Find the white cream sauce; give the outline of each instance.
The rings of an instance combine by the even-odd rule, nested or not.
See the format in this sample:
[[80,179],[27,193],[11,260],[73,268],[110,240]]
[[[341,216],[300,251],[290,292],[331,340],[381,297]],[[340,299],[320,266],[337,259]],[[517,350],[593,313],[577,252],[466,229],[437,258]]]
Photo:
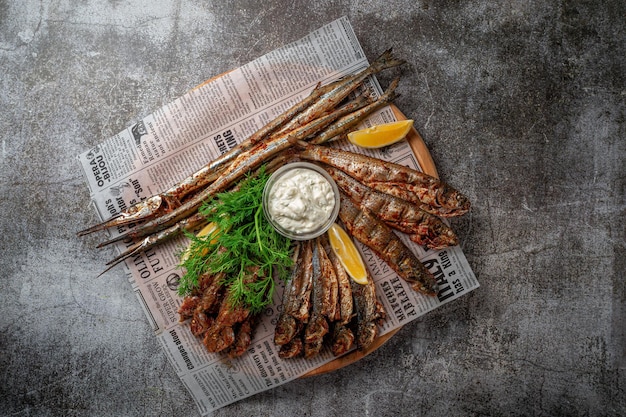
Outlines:
[[273,220],[285,229],[294,233],[300,234],[312,232],[321,227],[329,218],[335,205],[335,199],[334,192],[328,180],[318,173],[312,170],[304,168],[297,168],[282,175],[273,185],[269,192],[269,200],[268,211]]

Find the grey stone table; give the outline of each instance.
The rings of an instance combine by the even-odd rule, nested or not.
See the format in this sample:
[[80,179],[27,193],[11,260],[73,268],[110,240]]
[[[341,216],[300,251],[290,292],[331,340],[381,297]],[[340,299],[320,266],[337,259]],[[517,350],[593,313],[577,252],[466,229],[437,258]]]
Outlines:
[[96,280],[95,276],[114,252],[93,249],[98,238],[76,239],[75,232],[96,219],[75,157],[212,76],[245,63],[346,14],[370,59],[390,46],[411,64],[404,69],[397,105],[412,119],[429,147],[442,177],[472,197],[472,213],[453,222],[463,249],[481,284],[478,290],[411,323],[373,354],[338,372],[293,382],[217,411],[218,416],[283,416],[618,415],[626,409],[625,187],[626,11],[623,1],[413,1],[191,1],[187,0],[113,1],[0,0],[0,376],[0,414],[10,416],[197,416],[197,409],[160,348],[120,268]]

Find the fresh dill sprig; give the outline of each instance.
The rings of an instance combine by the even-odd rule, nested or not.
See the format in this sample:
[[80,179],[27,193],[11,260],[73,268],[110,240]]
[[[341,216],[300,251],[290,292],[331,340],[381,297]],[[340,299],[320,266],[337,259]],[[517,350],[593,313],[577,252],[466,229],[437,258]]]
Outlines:
[[[198,286],[199,277],[205,273],[223,273],[225,277],[223,283],[229,289],[234,305],[241,303],[253,312],[258,312],[271,303],[275,285],[274,278],[286,279],[293,261],[291,257],[291,241],[277,232],[264,218],[262,204],[263,189],[269,176],[263,167],[257,176],[247,176],[239,185],[238,189],[218,194],[215,198],[203,204],[199,212],[206,217],[208,222],[216,225],[216,231],[208,236],[199,238],[194,235],[188,234],[191,241],[189,248],[182,260],[181,265],[185,270],[178,289],[179,295],[185,296]],[[254,272],[255,279],[250,279]]]

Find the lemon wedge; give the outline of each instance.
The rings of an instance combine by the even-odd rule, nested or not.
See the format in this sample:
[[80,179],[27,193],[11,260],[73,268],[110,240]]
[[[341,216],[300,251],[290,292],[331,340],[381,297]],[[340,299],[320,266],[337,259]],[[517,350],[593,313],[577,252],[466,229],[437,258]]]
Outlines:
[[217,225],[213,222],[212,222],[208,224],[196,234],[196,238],[197,236],[198,238],[210,235],[214,238],[211,242],[212,243],[216,243],[215,238],[217,237],[212,235],[217,231]]
[[406,136],[413,126],[413,120],[408,119],[384,124],[377,125],[367,128],[348,133],[348,140],[352,143],[363,148],[379,148],[393,144],[405,138]]
[[[209,242],[213,243],[212,244],[216,243],[218,227],[214,222],[209,223],[196,234],[196,238],[200,238],[204,237],[213,239]],[[189,245],[183,254],[182,254],[181,258],[181,263],[188,259],[190,252],[190,247]],[[207,253],[203,253],[204,256]]]
[[348,140],[354,144],[363,148],[373,149],[391,145],[404,139],[413,126],[413,120],[400,120],[396,122],[386,123],[358,130],[348,133]]
[[367,284],[368,280],[368,273],[364,262],[359,252],[354,243],[347,233],[338,224],[334,223],[328,231],[329,242],[333,251],[348,274],[355,282],[362,285]]

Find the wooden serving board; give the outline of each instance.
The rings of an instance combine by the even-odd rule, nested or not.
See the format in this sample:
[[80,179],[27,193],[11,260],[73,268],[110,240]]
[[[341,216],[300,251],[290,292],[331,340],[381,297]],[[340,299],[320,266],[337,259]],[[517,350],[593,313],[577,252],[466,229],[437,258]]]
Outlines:
[[[309,372],[301,377],[309,377],[334,371],[349,365],[361,359],[376,350],[401,329],[396,329],[377,338],[368,349],[362,351],[354,350],[348,353]],[[415,155],[421,168],[425,173],[438,178],[438,174],[432,157],[421,136],[413,126],[407,136],[407,140]],[[408,118],[393,104],[390,106],[398,120],[404,120]]]

